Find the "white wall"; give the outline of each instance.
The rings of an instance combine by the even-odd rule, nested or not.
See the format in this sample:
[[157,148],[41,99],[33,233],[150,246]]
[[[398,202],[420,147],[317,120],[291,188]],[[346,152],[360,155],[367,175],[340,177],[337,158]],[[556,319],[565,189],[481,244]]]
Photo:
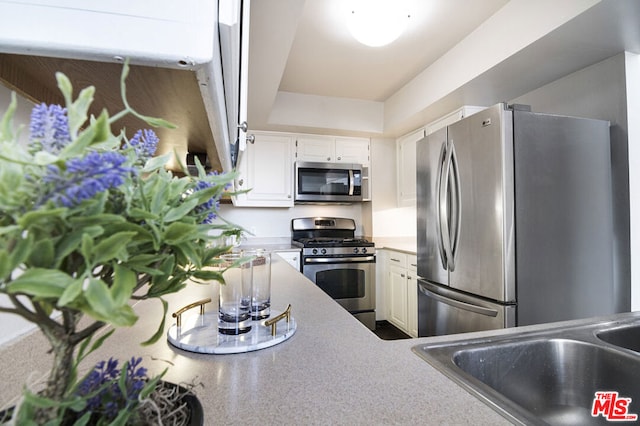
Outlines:
[[[611,145],[613,189],[615,209],[614,213],[615,251],[612,255],[617,265],[615,281],[621,287],[624,294],[624,300],[620,300],[620,310],[629,309],[630,300],[635,309],[640,309],[640,275],[631,277],[631,264],[636,263],[640,268],[640,231],[630,226],[629,207],[630,199],[632,212],[631,223],[640,223],[640,206],[634,205],[633,200],[640,195],[640,176],[633,164],[640,164],[640,141],[636,121],[628,118],[635,117],[628,108],[628,101],[635,102],[637,111],[640,95],[638,84],[637,56],[626,53],[622,53],[585,68],[521,96],[510,102],[531,105],[533,111],[609,120],[611,124]],[[631,62],[636,64],[634,75],[627,75],[628,58],[636,57]],[[636,127],[634,136],[629,131],[629,124]],[[635,91],[626,84],[634,79]],[[630,282],[636,296],[631,300]],[[631,261],[633,252],[637,259]]]
[[356,203],[351,205],[297,205],[292,208],[258,208],[236,207],[226,204],[221,206],[220,216],[229,221],[244,228],[253,234],[247,237],[252,238],[291,238],[291,219],[299,217],[328,216],[353,218],[357,225],[356,234],[360,236],[371,236],[371,229],[366,229],[363,225],[362,214],[363,204]]
[[630,241],[631,263],[631,310],[636,311],[640,310],[640,121],[637,117],[640,117],[640,55],[627,53],[625,54],[626,63],[627,103],[627,114],[630,119],[627,123],[629,166],[630,212]]
[[371,221],[374,237],[416,237],[416,207],[405,207],[399,208],[397,202],[397,162],[396,158],[397,152],[395,139],[385,138],[371,138],[371,168],[373,172],[372,185]]
[[[2,326],[0,329],[0,345],[13,339],[35,328],[31,323],[15,315],[0,313],[0,323]],[[29,136],[29,130],[28,125],[33,104],[24,98],[18,95],[18,104],[14,119],[16,126],[13,130],[17,130],[17,124],[25,124],[18,136],[21,144],[26,144]],[[0,84],[0,120],[10,104],[11,98],[11,91]],[[8,299],[5,295],[0,295],[0,306],[10,306]]]

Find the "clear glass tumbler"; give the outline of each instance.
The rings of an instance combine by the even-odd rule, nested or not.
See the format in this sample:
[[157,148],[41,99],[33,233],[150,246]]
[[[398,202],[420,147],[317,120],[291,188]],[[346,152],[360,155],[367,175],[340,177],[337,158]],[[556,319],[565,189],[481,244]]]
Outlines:
[[243,250],[242,255],[252,257],[252,266],[253,272],[251,305],[251,316],[252,320],[261,320],[270,317],[271,293],[271,253],[263,249],[257,249],[253,250]]
[[229,253],[221,256],[222,261],[223,276],[225,283],[220,283],[219,300],[218,331],[223,334],[236,335],[251,331],[251,316],[250,312],[252,289],[252,278],[253,267],[251,258],[245,256],[240,253]]

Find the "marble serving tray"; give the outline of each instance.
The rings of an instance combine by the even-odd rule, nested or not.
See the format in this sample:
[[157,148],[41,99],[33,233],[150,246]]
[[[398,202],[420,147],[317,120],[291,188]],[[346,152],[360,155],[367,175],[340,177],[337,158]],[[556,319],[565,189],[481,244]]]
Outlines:
[[[170,344],[181,349],[192,352],[210,354],[230,354],[254,351],[274,346],[288,339],[295,333],[297,326],[295,319],[291,316],[289,322],[282,320],[278,322],[275,337],[271,332],[271,326],[265,326],[265,320],[253,321],[251,331],[238,335],[226,335],[218,333],[218,312],[209,312],[202,314],[194,312],[189,314],[183,314],[180,328],[175,324],[170,327],[167,334],[167,338]],[[272,309],[271,319],[282,313]]]

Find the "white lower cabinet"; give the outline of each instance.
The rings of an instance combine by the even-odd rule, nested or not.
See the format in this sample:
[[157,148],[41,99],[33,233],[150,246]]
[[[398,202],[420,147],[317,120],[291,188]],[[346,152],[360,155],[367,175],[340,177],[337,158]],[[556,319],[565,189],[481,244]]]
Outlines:
[[385,271],[384,293],[385,297],[386,319],[391,323],[406,333],[413,337],[417,337],[417,292],[416,255],[391,250],[387,250],[384,267]]
[[407,326],[408,334],[414,337],[418,337],[418,306],[417,259],[416,255],[407,255]]
[[294,250],[290,251],[279,251],[276,253],[280,256],[292,266],[297,270],[300,271],[300,257],[301,253],[300,250]]

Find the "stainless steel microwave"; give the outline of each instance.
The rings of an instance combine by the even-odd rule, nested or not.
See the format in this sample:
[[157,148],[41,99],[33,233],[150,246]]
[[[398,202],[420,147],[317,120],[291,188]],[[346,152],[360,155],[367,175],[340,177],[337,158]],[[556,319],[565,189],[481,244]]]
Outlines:
[[349,203],[362,201],[362,166],[358,164],[339,163],[302,162],[297,161],[295,165],[295,196],[294,201],[298,203],[331,202]]

